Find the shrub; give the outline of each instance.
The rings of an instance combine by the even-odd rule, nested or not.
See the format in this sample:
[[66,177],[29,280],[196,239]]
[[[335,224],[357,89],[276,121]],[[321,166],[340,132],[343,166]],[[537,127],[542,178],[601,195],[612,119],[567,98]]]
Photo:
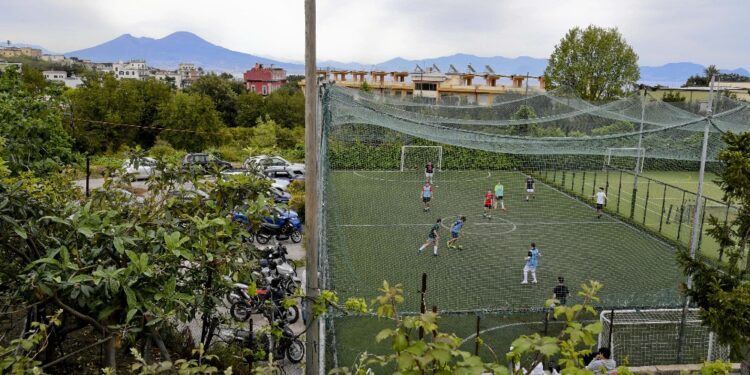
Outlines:
[[295,211],[299,214],[300,219],[304,222],[305,204],[305,185],[303,181],[293,181],[288,187],[288,191],[292,196],[289,203],[289,208]]

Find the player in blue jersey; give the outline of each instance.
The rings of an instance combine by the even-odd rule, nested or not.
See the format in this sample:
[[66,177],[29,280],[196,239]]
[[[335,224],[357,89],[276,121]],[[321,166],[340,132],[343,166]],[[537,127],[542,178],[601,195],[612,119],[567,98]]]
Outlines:
[[418,254],[421,254],[423,250],[427,247],[432,244],[433,246],[433,256],[438,256],[438,244],[440,239],[439,232],[440,226],[441,228],[442,219],[438,218],[435,224],[431,228],[427,236],[427,240],[418,250]]
[[538,265],[539,259],[541,257],[541,253],[534,242],[532,242],[530,250],[528,250],[526,258],[526,263],[523,270],[524,274],[523,280],[520,284],[528,284],[527,274],[531,271],[532,279],[532,283],[535,284],[537,283],[536,273],[536,269]]
[[422,189],[421,195],[422,201],[424,205],[424,211],[426,211],[430,210],[430,203],[433,196],[433,191],[432,186],[428,180],[423,186]]
[[454,222],[451,228],[451,239],[448,240],[447,243],[448,248],[452,248],[462,250],[462,246],[456,244],[456,243],[460,237],[463,237],[463,226],[466,221],[466,216],[462,216]]

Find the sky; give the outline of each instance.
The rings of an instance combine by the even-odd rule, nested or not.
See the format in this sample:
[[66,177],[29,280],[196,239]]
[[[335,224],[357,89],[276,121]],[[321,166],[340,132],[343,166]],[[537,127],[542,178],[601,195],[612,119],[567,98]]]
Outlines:
[[[740,67],[750,68],[750,35],[747,30],[750,12],[749,0],[446,0],[317,0],[317,59],[374,64],[396,57],[420,59],[463,53],[485,56],[526,56],[547,58],[566,31],[573,27],[593,24],[604,27],[617,27],[639,56],[639,65],[655,65],[686,61],[728,69]],[[0,0],[0,40],[40,45],[52,51],[65,52],[91,47],[126,33],[139,37],[161,38],[175,31],[190,31],[212,43],[234,50],[289,61],[301,62],[304,58],[304,0]]]

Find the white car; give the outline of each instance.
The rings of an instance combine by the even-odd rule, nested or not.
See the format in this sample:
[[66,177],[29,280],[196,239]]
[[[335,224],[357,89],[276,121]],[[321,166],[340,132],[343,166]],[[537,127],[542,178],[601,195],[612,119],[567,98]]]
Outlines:
[[286,178],[292,180],[304,180],[305,165],[300,163],[292,163],[278,156],[273,156],[261,155],[248,158],[243,164],[244,169],[259,171],[272,178]]
[[290,183],[289,179],[279,178],[271,178],[266,175],[262,174],[254,174],[251,170],[243,169],[228,169],[221,172],[222,175],[255,175],[259,178],[263,179],[267,179],[272,181],[272,187],[279,189],[284,192]]
[[146,157],[137,160],[137,162],[134,160],[127,160],[122,164],[122,169],[124,169],[126,174],[131,175],[136,179],[147,179],[156,172],[156,160],[152,158]]

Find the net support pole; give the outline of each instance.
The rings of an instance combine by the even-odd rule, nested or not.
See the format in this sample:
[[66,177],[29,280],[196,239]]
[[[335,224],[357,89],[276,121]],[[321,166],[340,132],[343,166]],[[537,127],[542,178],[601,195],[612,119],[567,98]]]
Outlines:
[[634,219],[634,217],[636,202],[638,186],[638,178],[640,173],[639,168],[640,163],[641,165],[641,153],[640,151],[642,146],[643,132],[645,116],[645,108],[646,90],[644,87],[643,97],[641,101],[642,110],[641,114],[641,118],[639,130],[639,134],[636,152],[637,154],[634,173],[634,183],[631,202],[630,219]]
[[[306,171],[305,204],[307,208],[305,215],[306,235],[306,297],[316,299],[319,295],[318,259],[319,247],[319,222],[321,211],[319,190],[320,190],[320,146],[319,137],[320,131],[317,117],[318,103],[318,87],[316,67],[316,0],[305,0],[305,86],[305,159]],[[320,332],[318,319],[313,316],[313,303],[307,303],[306,307],[310,328],[306,334],[306,359],[305,374],[310,375],[318,375],[321,371],[321,361],[323,357],[320,348]]]
[[[713,97],[713,93],[715,78],[713,75],[710,81],[708,105],[703,137],[699,173],[698,184],[696,194],[695,209],[693,221],[690,245],[690,258],[695,259],[702,227],[702,217],[701,213],[703,204],[703,186],[705,174],[705,167],[707,156],[708,141],[712,115]],[[688,307],[691,299],[686,295],[684,300],[678,338],[679,339],[677,351],[677,363],[683,363],[683,352],[685,337],[685,329]],[[688,275],[687,282],[687,289],[690,290],[692,286],[692,277]]]

